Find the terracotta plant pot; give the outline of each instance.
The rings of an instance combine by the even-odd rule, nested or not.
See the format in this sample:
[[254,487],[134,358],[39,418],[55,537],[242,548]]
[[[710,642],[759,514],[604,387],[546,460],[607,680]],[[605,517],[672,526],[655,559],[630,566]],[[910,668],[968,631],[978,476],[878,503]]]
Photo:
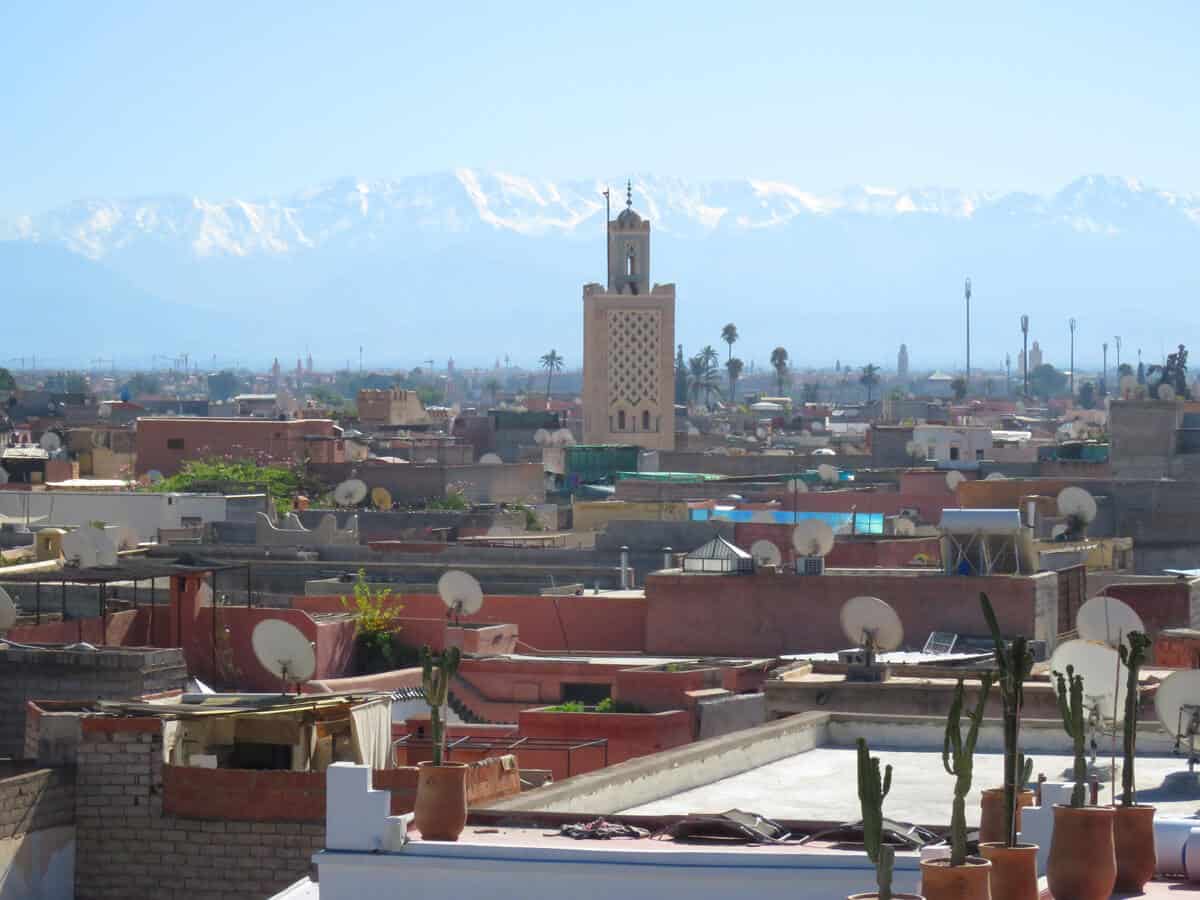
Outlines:
[[1058,900],[1107,900],[1114,888],[1116,877],[1116,859],[1114,845],[1114,809],[1110,806],[1088,806],[1075,808],[1056,804],[1054,808],[1054,825],[1046,875],[1051,894]]
[[990,900],[989,879],[991,864],[988,860],[978,857],[968,856],[965,864],[961,866],[950,866],[947,858],[921,861],[920,865],[922,876],[921,891],[926,900]]
[[[981,816],[978,839],[980,843],[1004,842],[1006,838],[1004,831],[1004,788],[985,789],[981,793]],[[1017,793],[1016,827],[1019,832],[1021,825],[1021,808],[1033,805],[1035,797],[1033,790],[1024,789]]]
[[1149,805],[1119,806],[1115,807],[1114,828],[1114,839],[1117,871],[1115,888],[1119,892],[1140,893],[1145,885],[1154,875],[1157,861],[1153,820],[1156,808]]
[[991,862],[990,883],[991,896],[996,900],[1038,900],[1039,896],[1037,869],[1038,844],[1019,844],[1014,847],[1007,847],[1001,842],[980,843],[980,854]]
[[437,766],[430,762],[417,763],[418,770],[417,793],[414,812],[414,821],[423,839],[437,841],[456,841],[465,826],[467,818],[466,778],[467,765],[463,763],[447,763]]

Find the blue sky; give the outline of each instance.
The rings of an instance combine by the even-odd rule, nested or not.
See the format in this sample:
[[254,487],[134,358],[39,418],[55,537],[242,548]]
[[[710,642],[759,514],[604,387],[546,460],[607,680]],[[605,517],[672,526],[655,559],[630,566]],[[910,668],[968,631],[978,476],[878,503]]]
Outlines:
[[9,3],[0,12],[0,216],[36,212],[83,197],[183,192],[215,198],[266,196],[311,186],[341,175],[400,176],[466,165],[551,177],[630,171],[695,177],[749,175],[789,179],[817,191],[852,183],[1050,191],[1087,172],[1130,175],[1162,188],[1198,191],[1200,7],[1190,4],[1006,4],[642,3],[353,3],[338,7],[299,3]]

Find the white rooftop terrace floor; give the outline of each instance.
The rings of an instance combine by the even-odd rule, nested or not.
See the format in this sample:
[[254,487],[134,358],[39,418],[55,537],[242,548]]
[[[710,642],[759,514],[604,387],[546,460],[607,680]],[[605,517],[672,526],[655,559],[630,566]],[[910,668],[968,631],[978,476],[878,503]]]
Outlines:
[[[631,814],[664,815],[723,812],[735,808],[779,819],[841,821],[857,821],[861,815],[857,793],[857,757],[854,747],[819,747],[745,772],[622,811]],[[940,752],[872,748],[872,755],[894,768],[892,788],[884,804],[884,814],[892,819],[936,826],[950,821],[954,777],[944,771]],[[1156,805],[1160,815],[1190,816],[1200,811],[1200,781],[1188,777],[1185,759],[1175,757],[1147,756],[1137,759],[1138,802]],[[1003,755],[999,753],[975,753],[972,791],[965,802],[968,825],[978,825],[980,810],[980,790],[1002,784]],[[1070,756],[1032,754],[1035,774],[1044,773],[1048,781],[1064,781],[1073,762]],[[1107,781],[1102,781],[1100,803],[1109,802],[1110,789]],[[1118,754],[1118,797],[1120,783]],[[1096,765],[1105,766],[1102,757]]]

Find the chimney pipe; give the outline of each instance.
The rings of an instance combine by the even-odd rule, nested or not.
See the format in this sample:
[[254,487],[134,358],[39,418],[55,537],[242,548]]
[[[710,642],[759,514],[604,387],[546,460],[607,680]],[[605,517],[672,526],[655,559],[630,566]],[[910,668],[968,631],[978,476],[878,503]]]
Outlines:
[[673,557],[672,548],[669,546],[665,546],[662,551],[663,555],[662,567],[664,570],[673,568]]
[[628,546],[623,545],[620,549],[620,587],[623,591],[629,589],[630,576],[629,557],[630,552]]
[[1036,523],[1036,515],[1037,503],[1035,499],[1031,498],[1027,500],[1027,524],[1031,529],[1035,529]]

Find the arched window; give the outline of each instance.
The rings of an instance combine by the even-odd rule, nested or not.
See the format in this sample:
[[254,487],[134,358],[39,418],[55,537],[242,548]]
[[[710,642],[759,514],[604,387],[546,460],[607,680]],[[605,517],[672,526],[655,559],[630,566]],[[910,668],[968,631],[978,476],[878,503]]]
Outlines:
[[635,257],[634,250],[630,248],[627,255],[627,270],[626,275],[632,277],[635,273]]
[[650,413],[648,410],[644,410],[642,414],[642,431],[650,431]]
[[624,431],[626,427],[626,415],[624,410],[619,410],[617,417],[617,431]]

